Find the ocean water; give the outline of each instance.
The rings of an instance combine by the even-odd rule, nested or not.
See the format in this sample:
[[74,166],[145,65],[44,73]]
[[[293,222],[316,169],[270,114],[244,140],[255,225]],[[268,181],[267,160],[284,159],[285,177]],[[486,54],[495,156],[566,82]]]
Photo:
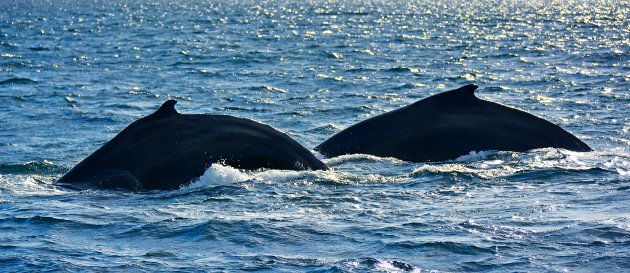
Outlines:
[[[240,271],[297,272],[630,272],[630,3],[626,1],[455,0],[445,1],[296,1],[48,0],[1,0],[0,9],[0,272],[112,271],[147,272],[236,272]],[[56,187],[55,180],[133,121],[152,112],[166,99],[177,99],[180,113],[226,114],[258,120],[287,133],[310,149],[347,126],[431,95],[472,83],[480,86],[476,96],[524,110],[558,124],[588,143],[595,151],[579,153],[556,149],[543,149],[520,153],[477,150],[450,162],[415,163],[364,155],[351,155],[323,160],[332,170],[299,172],[274,170],[245,171],[214,164],[198,181],[181,190],[138,193],[96,190],[77,191]]]

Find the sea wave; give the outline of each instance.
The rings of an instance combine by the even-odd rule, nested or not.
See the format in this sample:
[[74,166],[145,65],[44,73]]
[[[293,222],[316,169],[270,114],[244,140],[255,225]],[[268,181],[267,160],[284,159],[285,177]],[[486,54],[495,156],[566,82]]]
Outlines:
[[31,84],[38,83],[38,81],[26,78],[22,78],[16,77],[15,78],[11,78],[0,81],[0,85],[12,85]]

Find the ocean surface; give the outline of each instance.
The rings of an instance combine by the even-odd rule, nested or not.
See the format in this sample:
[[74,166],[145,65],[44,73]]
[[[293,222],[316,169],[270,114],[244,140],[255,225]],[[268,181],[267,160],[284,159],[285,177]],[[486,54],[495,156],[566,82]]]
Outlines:
[[[143,272],[427,272],[630,272],[630,1],[453,0],[449,1],[295,1],[48,0],[1,0],[0,5],[0,272],[112,271]],[[579,153],[558,149],[543,149],[524,152],[475,151],[449,162],[415,163],[364,155],[351,155],[323,160],[332,170],[320,171],[241,170],[215,164],[191,186],[176,191],[132,192],[97,190],[74,191],[56,186],[55,180],[133,121],[154,112],[166,99],[178,99],[177,109],[183,113],[227,114],[257,120],[286,132],[309,149],[356,122],[409,104],[422,98],[472,83],[479,85],[477,97],[525,110],[559,125],[588,143],[595,151]]]

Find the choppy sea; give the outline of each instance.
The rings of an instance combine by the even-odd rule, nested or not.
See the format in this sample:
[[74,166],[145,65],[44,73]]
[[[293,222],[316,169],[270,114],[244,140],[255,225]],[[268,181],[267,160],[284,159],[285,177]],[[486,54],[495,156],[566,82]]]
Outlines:
[[[0,5],[0,272],[114,271],[143,272],[426,272],[630,272],[630,1],[455,0],[435,1],[308,0],[253,1],[81,0],[1,0]],[[75,191],[55,186],[54,181],[133,121],[156,110],[166,99],[177,99],[180,113],[226,114],[258,120],[287,133],[310,149],[344,128],[369,117],[399,108],[425,97],[472,83],[480,85],[476,96],[524,110],[558,124],[588,143],[595,150],[584,154],[551,148],[523,152],[476,151],[452,161],[435,163],[414,163],[359,154],[322,160],[332,168],[326,171],[241,170],[214,164],[198,182],[177,191],[131,192],[96,190]]]

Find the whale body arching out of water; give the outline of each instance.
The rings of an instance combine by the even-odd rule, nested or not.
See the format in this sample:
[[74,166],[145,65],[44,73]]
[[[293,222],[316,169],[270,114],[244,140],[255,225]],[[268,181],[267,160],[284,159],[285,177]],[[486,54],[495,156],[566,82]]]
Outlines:
[[[123,189],[134,190],[176,189],[201,176],[211,164],[218,163],[242,169],[257,169],[262,168],[296,170],[326,170],[326,166],[309,151],[287,135],[271,127],[252,120],[224,115],[180,114],[174,108],[176,101],[168,100],[156,112],[132,123],[111,140],[78,164],[58,180],[60,184],[80,188]],[[314,148],[328,158],[348,154],[368,154],[383,157],[391,157],[413,162],[442,161],[455,159],[472,151],[493,150],[522,152],[533,149],[549,147],[585,152],[592,150],[589,146],[557,125],[520,110],[477,98],[474,94],[477,86],[468,85],[429,97],[402,108],[376,116],[351,126]]]
[[121,189],[134,190],[176,189],[201,176],[212,163],[219,163],[242,169],[257,169],[262,168],[296,170],[319,170],[328,168],[308,150],[287,135],[269,126],[252,120],[224,115],[180,114],[174,108],[176,100],[168,100],[156,112],[132,123],[112,139],[78,164],[57,181],[62,184],[78,188]]
[[478,86],[470,84],[457,89],[441,93],[418,101],[408,106],[379,115],[353,125],[338,133],[317,146],[315,150],[328,157],[333,157],[348,154],[368,154],[383,157],[391,157],[414,162],[442,161],[455,159],[472,151],[492,150],[521,152],[539,148],[551,147],[583,152],[592,150],[589,146],[570,133],[552,123],[520,110],[477,98],[474,93]]

